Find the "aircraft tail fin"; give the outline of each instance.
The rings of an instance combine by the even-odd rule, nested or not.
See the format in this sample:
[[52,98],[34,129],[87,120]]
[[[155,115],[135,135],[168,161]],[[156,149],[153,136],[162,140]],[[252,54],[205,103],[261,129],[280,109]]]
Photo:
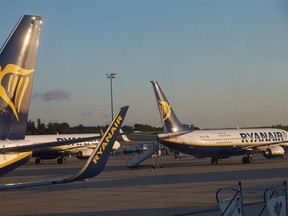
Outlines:
[[0,51],[0,139],[4,140],[7,139],[24,139],[26,131],[27,122],[32,90],[32,86],[35,68],[39,39],[42,23],[40,16],[24,15],[20,19],[5,42]]
[[157,81],[151,81],[154,91],[161,118],[163,122],[163,126],[165,134],[166,133],[174,133],[179,132],[189,131],[193,130],[189,127],[181,123],[178,119],[171,106],[166,98]]

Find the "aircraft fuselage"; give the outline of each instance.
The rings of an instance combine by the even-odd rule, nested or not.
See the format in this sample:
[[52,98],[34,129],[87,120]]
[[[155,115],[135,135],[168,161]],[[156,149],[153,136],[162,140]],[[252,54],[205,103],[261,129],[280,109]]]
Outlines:
[[[247,149],[243,149],[243,147],[255,146],[260,145],[265,143],[266,144],[284,141],[282,142],[288,141],[288,132],[280,129],[268,128],[260,128],[258,129],[251,129],[211,130],[197,130],[181,135],[160,139],[160,142],[165,145],[178,151],[196,156],[197,157],[219,157],[223,158],[232,156],[237,155],[247,154]],[[288,145],[288,143],[283,143],[281,144],[276,144],[286,148]],[[259,146],[259,150],[264,148]],[[267,149],[267,146],[263,147]]]

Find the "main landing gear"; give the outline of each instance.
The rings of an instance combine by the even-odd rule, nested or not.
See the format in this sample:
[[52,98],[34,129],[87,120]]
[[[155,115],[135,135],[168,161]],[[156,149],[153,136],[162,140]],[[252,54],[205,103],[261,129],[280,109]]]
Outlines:
[[[63,157],[59,157],[57,160],[57,163],[60,164],[66,163],[66,159],[62,156]],[[35,160],[35,164],[39,164],[37,165],[42,164],[43,160],[41,158],[37,157]]]
[[66,163],[66,159],[63,157],[61,157],[57,159],[57,163],[60,164]]
[[219,164],[219,160],[220,162],[219,158],[215,157],[212,157],[211,159],[211,163],[209,163],[214,165],[215,164]]
[[37,157],[35,160],[35,164],[41,164],[42,163],[40,158]]
[[[245,156],[242,158],[242,163],[245,164],[252,164],[253,162],[252,154]],[[212,157],[211,159],[211,163],[209,164],[215,165],[213,164],[218,164],[220,163],[220,159],[216,157]]]
[[253,160],[252,155],[246,155],[248,156],[244,156],[242,159],[242,163],[245,164],[252,164],[253,162]]

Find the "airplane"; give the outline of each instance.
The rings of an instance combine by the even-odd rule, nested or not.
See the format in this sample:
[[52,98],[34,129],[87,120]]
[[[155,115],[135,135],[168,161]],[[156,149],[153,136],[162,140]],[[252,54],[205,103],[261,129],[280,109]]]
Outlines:
[[50,148],[52,147],[95,140],[101,138],[101,136],[94,136],[75,139],[71,140],[53,141],[46,141],[45,136],[35,142],[28,140],[25,136],[31,97],[33,79],[35,71],[36,59],[42,23],[42,19],[40,16],[24,15],[19,20],[2,47],[0,51],[0,176],[1,176],[13,170],[28,161],[32,155],[32,151]]
[[242,159],[242,163],[246,164],[249,163],[253,163],[252,153],[256,152],[262,152],[264,157],[267,158],[283,157],[287,148],[288,138],[288,132],[284,130],[272,128],[239,129],[206,130],[193,130],[193,128],[183,124],[179,121],[170,104],[166,98],[157,81],[151,81],[163,125],[164,133],[157,135],[160,143],[176,151],[195,156],[198,158],[211,158],[211,164],[218,164],[220,159],[228,158],[232,156],[245,155]]
[[128,109],[128,106],[123,106],[116,115],[105,133],[102,137],[99,143],[95,148],[90,156],[87,161],[79,172],[75,175],[66,178],[60,179],[43,180],[39,181],[31,182],[12,183],[0,185],[0,191],[5,190],[24,188],[31,187],[52,185],[59,184],[65,184],[74,182],[78,181],[82,181],[96,176],[102,172],[105,167],[110,154],[112,150],[113,145],[118,135]]
[[[65,156],[75,155],[79,159],[87,159],[92,153],[95,146],[99,144],[99,139],[89,141],[76,143],[47,148],[45,149],[34,150],[32,154],[32,158],[35,158],[35,164],[41,164],[43,160],[52,159],[57,159],[57,164],[62,164],[66,160]],[[29,140],[33,143],[37,143],[40,140],[44,140],[47,142],[62,141],[67,140],[65,141],[71,140],[88,137],[96,136],[100,138],[103,135],[97,134],[85,134],[67,134],[45,135],[27,135],[24,139]],[[113,146],[112,151],[116,151],[120,147],[120,143],[116,140]]]

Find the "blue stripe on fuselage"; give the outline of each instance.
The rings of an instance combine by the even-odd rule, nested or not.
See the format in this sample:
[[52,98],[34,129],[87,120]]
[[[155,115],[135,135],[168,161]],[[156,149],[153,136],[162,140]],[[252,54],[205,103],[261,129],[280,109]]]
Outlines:
[[57,158],[65,155],[65,151],[61,150],[55,150],[51,149],[53,150],[37,150],[33,151],[32,156],[33,157],[37,157],[41,159],[55,159]]
[[180,152],[202,158],[207,157],[211,157],[226,158],[228,157],[240,155],[247,154],[247,151],[243,150],[243,148],[242,147],[222,146],[215,146],[211,147],[203,146],[195,146],[183,144],[178,144],[172,143],[165,141],[160,141],[160,143],[170,148]]

